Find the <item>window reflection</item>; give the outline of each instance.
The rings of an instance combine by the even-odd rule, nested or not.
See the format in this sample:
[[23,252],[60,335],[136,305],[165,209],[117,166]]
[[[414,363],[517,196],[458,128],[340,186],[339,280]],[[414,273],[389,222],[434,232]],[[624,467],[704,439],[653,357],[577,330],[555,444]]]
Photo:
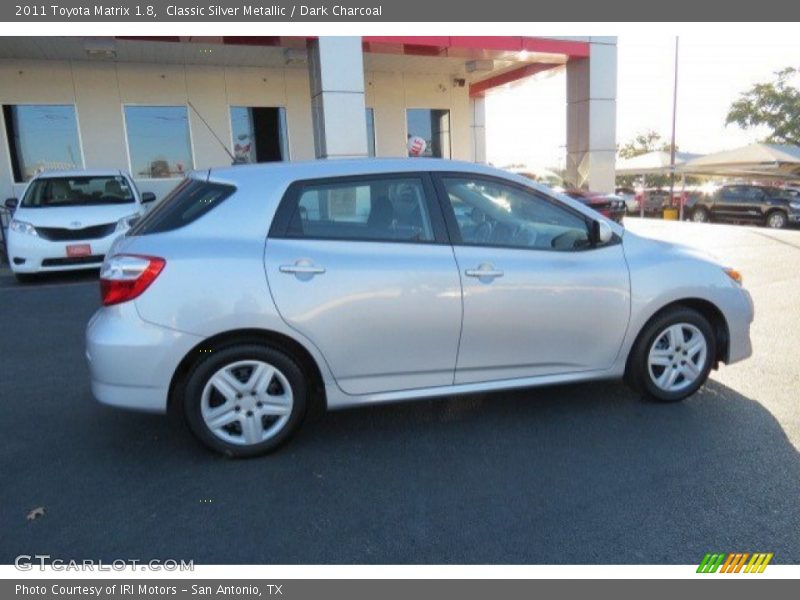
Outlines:
[[4,105],[3,111],[14,178],[16,182],[25,182],[40,172],[48,170],[81,168],[83,164],[80,147],[75,107],[71,105]]
[[187,108],[183,106],[126,106],[124,110],[132,174],[138,178],[159,178],[182,177],[193,168],[193,161],[190,138]]
[[450,147],[450,111],[442,109],[407,109],[407,142],[408,156],[414,157],[418,156],[427,157],[450,158],[451,154]]

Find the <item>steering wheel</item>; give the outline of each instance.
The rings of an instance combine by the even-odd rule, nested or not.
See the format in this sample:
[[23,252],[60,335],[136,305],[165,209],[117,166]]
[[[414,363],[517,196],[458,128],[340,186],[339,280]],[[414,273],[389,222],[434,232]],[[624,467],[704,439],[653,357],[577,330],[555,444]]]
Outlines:
[[551,241],[551,247],[557,249],[575,249],[582,240],[581,239],[578,232],[571,230],[569,230],[555,237]]
[[537,237],[536,232],[522,225],[517,225],[513,231],[510,238],[514,245],[528,247],[534,247]]

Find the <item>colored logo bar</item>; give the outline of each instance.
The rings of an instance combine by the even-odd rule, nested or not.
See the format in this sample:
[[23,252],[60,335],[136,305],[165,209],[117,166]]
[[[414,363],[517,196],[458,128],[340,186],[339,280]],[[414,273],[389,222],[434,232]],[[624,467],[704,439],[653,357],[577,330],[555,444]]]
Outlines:
[[696,573],[737,573],[741,572],[746,573],[763,573],[769,563],[773,557],[773,553],[707,553],[702,560],[697,569]]

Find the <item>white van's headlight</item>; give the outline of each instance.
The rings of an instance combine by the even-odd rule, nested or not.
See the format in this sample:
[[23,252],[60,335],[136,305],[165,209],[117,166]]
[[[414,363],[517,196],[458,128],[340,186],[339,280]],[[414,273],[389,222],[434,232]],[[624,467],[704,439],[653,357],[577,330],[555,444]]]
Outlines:
[[118,222],[116,227],[116,231],[122,231],[126,230],[130,228],[137,222],[140,217],[138,213],[121,218]]
[[9,225],[9,229],[14,232],[36,236],[38,236],[36,229],[32,224],[25,222],[16,220],[12,220]]

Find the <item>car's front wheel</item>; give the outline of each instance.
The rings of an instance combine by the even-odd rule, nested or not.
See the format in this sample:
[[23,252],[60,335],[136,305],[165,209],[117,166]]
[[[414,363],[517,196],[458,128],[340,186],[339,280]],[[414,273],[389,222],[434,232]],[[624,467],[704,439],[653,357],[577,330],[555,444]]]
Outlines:
[[203,443],[214,450],[232,457],[247,457],[261,455],[274,450],[289,439],[302,422],[306,412],[308,387],[302,370],[291,356],[275,348],[250,344],[234,346],[211,352],[192,369],[188,377],[184,399],[184,412],[190,428]]
[[692,309],[684,307],[676,307],[665,311],[655,317],[646,325],[633,348],[628,365],[626,377],[635,389],[648,398],[663,402],[674,402],[682,400],[695,393],[706,381],[716,355],[716,339],[711,325],[703,315]]
[[780,229],[785,228],[788,223],[788,218],[785,212],[781,210],[775,210],[767,215],[766,221],[766,225],[771,228]]

